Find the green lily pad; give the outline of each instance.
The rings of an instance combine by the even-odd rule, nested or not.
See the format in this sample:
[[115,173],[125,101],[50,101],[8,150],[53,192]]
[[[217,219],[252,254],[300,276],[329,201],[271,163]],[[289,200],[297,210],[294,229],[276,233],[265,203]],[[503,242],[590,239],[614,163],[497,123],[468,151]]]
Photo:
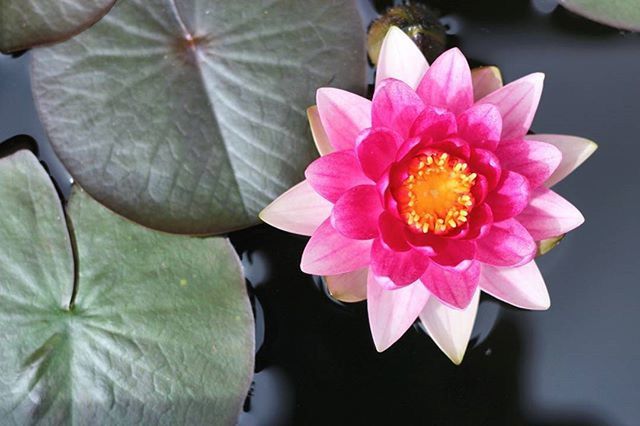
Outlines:
[[89,30],[64,43],[34,51],[32,77],[37,107],[54,148],[72,175],[89,194],[108,207],[142,225],[170,232],[194,234],[220,233],[256,224],[258,212],[276,197],[302,179],[304,169],[316,155],[306,120],[306,108],[315,103],[315,89],[328,85],[362,93],[365,80],[365,51],[364,34],[355,1],[293,0],[252,1],[194,0],[131,0],[119,2],[109,14]]
[[92,25],[104,16],[111,8],[115,4],[115,0],[0,0],[0,51],[5,53],[22,50],[38,45],[62,41],[79,33]]
[[67,209],[69,227],[52,183],[33,155],[26,150],[0,160],[0,205],[3,210],[0,220],[0,318],[0,424],[63,424],[96,425],[149,424],[235,424],[253,373],[254,332],[253,319],[238,258],[227,240],[222,238],[198,239],[155,232],[119,217],[97,203],[81,190],[74,189]]
[[640,31],[640,2],[637,0],[560,0],[560,3],[566,8],[575,13],[597,22],[617,28],[633,31]]

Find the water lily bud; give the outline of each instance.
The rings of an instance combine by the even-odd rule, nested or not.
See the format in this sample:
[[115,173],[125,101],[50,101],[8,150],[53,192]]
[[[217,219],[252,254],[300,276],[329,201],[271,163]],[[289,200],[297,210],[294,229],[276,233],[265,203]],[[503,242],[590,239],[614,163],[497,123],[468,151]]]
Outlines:
[[414,42],[420,49],[427,59],[431,62],[445,50],[446,44],[446,29],[439,21],[435,13],[422,4],[413,3],[406,5],[393,7],[371,24],[368,33],[368,52],[370,60],[376,65],[383,39],[391,26],[396,26],[403,30]]

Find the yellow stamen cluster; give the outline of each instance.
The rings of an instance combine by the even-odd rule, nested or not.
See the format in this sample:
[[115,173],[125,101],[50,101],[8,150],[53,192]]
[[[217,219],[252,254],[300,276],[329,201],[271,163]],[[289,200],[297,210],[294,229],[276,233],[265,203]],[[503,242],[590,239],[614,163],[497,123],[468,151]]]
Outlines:
[[469,171],[467,164],[455,158],[450,157],[447,153],[421,154],[412,159],[408,168],[408,175],[404,180],[400,189],[399,204],[400,212],[408,224],[425,233],[443,234],[467,222],[469,213],[474,201],[471,191],[477,175]]

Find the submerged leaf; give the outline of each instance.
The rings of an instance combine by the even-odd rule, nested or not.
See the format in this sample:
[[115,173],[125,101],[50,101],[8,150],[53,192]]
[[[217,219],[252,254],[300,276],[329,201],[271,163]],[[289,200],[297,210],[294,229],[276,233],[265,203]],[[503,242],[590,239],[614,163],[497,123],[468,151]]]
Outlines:
[[74,188],[68,208],[69,230],[52,182],[30,152],[22,151],[0,160],[0,202],[5,210],[2,215],[0,257],[0,414],[3,424],[107,424],[146,424],[234,424],[248,389],[253,369],[253,319],[238,259],[227,240],[220,238],[198,239],[158,233],[124,220],[98,204],[82,191]]
[[115,0],[0,0],[0,51],[5,53],[23,50],[38,45],[62,41],[79,33],[92,25],[104,16],[111,8],[115,4]]
[[304,111],[314,102],[316,88],[331,85],[362,93],[365,80],[364,34],[355,1],[297,0],[275,0],[270,2],[206,0],[128,0],[120,3],[94,27],[67,42],[34,51],[32,78],[36,102],[50,139],[65,166],[88,193],[113,210],[144,225],[171,232],[195,234],[219,233],[256,224],[258,212],[277,196],[302,179],[305,166],[316,156]]

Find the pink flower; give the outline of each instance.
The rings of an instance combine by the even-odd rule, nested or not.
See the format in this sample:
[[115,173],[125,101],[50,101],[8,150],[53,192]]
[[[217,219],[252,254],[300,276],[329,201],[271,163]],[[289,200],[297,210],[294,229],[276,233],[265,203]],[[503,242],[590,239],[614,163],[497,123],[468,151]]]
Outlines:
[[412,41],[400,29],[392,28],[383,42],[377,71],[376,88],[372,101],[339,89],[323,88],[317,91],[317,108],[308,110],[312,130],[321,156],[306,169],[306,180],[287,191],[261,213],[262,220],[285,231],[311,236],[302,257],[301,267],[306,273],[326,276],[331,293],[347,302],[367,299],[370,325],[376,348],[382,352],[400,338],[418,317],[433,340],[456,364],[461,362],[473,326],[481,290],[512,305],[527,309],[547,309],[550,304],[548,292],[534,259],[538,241],[560,236],[580,225],[584,219],[578,209],[548,188],[569,174],[595,150],[595,144],[581,138],[557,135],[527,135],[540,99],[544,74],[530,74],[503,87],[496,68],[484,68],[472,73],[463,54],[457,48],[445,52],[430,66]]

